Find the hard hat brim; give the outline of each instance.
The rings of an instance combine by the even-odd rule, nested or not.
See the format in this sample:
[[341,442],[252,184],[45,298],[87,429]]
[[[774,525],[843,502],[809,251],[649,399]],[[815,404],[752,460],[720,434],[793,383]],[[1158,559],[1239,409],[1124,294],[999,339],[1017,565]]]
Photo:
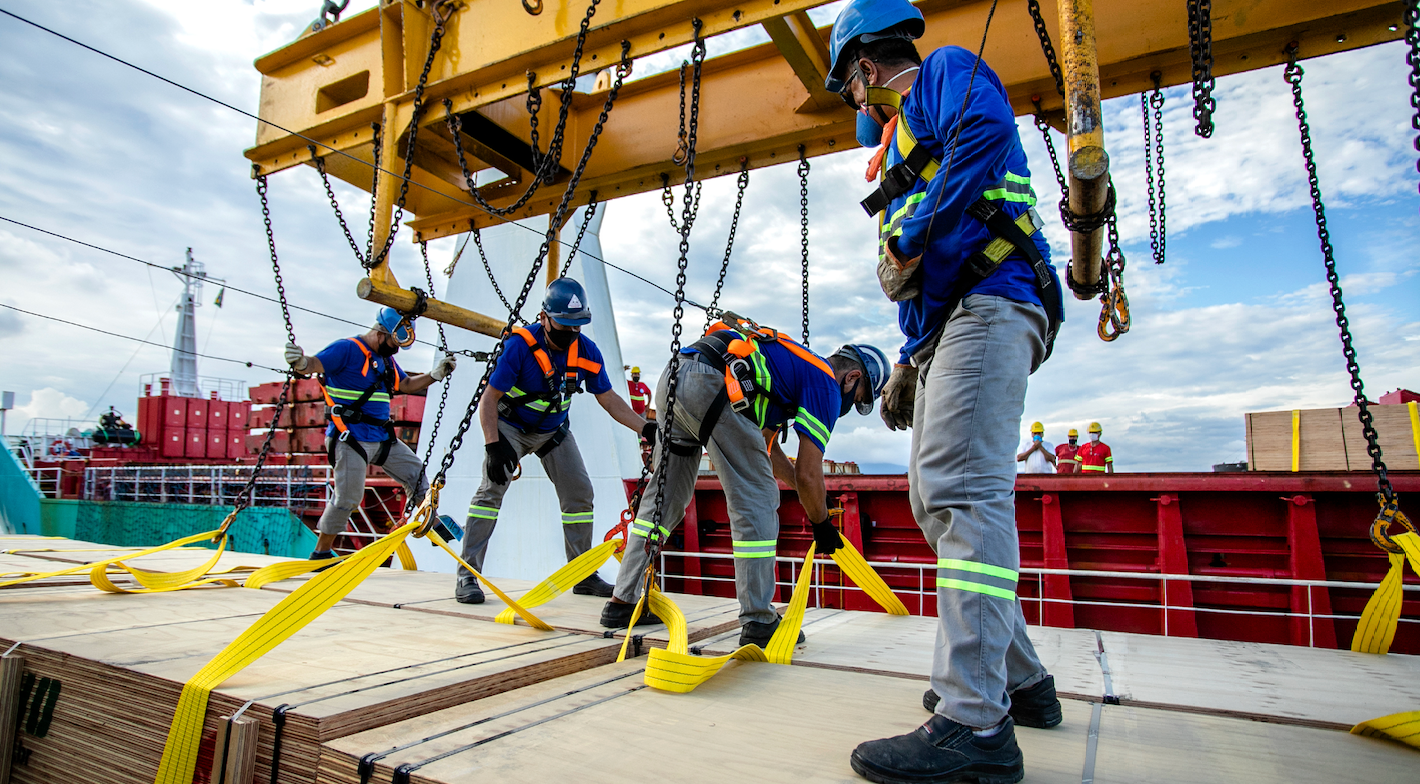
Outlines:
[[578,317],[566,316],[556,316],[548,314],[549,319],[560,325],[567,326],[584,326],[590,323],[591,319],[590,315]]

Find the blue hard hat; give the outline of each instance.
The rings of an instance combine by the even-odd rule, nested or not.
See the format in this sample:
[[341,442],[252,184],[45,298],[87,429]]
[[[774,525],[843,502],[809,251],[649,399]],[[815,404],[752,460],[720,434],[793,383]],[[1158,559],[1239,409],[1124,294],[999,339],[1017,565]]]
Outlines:
[[379,311],[375,326],[382,331],[392,335],[402,348],[412,344],[415,337],[412,325],[404,322],[404,317],[393,308],[385,307]]
[[838,93],[843,89],[849,57],[856,48],[855,40],[866,42],[890,38],[918,39],[925,33],[925,20],[920,10],[906,0],[853,0],[841,10],[833,25],[830,42],[832,64],[824,85],[829,92]]
[[563,277],[556,280],[547,287],[542,307],[552,321],[564,326],[583,326],[589,323],[592,317],[585,289],[580,283],[570,278]]
[[[847,344],[834,353],[857,362],[865,369],[872,392],[873,401],[879,398],[891,372],[892,366],[883,352],[876,347],[868,344]],[[865,415],[870,414],[873,408],[873,402],[868,403],[855,403],[859,414]]]

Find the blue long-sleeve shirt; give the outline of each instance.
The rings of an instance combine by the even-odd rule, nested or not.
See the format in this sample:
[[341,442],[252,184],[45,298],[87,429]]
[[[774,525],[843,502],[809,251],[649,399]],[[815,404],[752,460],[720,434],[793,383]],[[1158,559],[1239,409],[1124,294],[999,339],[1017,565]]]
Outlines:
[[[977,71],[948,177],[947,146],[955,132],[976,55],[962,47],[948,46],[934,51],[925,58],[901,109],[900,122],[905,122],[917,140],[942,165],[930,182],[917,181],[911,190],[891,202],[883,215],[882,244],[896,234],[898,254],[905,259],[922,255],[922,291],[917,297],[899,303],[899,326],[907,339],[900,352],[901,364],[927,345],[948,315],[946,309],[965,261],[994,238],[986,226],[964,210],[984,195],[993,196],[1013,220],[1036,202],[1028,185],[1030,174],[1006,91],[996,74],[982,61]],[[1030,264],[1021,253],[1012,253],[994,274],[977,284],[969,293],[995,295],[1022,302],[1041,304]],[[893,138],[884,163],[887,168],[903,160]],[[1042,233],[1032,237],[1047,262],[1051,251]]]

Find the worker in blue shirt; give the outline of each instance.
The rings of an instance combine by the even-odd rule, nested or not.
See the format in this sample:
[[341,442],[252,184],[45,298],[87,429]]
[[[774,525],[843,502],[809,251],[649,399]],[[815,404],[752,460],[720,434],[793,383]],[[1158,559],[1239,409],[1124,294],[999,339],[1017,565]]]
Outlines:
[[[728,314],[697,342],[681,351],[661,375],[656,410],[667,415],[666,396],[671,373],[678,374],[673,423],[666,423],[652,463],[659,471],[662,449],[668,449],[661,520],[655,524],[656,492],[646,492],[631,524],[614,596],[604,608],[600,623],[608,628],[628,627],[648,563],[647,540],[663,544],[681,521],[694,493],[702,449],[706,447],[725,491],[730,521],[741,628],[739,643],[766,646],[781,620],[771,605],[775,589],[775,563],[780,495],[776,478],[795,490],[813,530],[818,553],[831,554],[842,542],[830,520],[822,460],[837,420],[855,406],[861,415],[870,413],[886,379],[889,363],[883,352],[869,345],[847,345],[826,360],[779,333]],[[798,438],[797,460],[791,463],[775,439],[781,428],[792,427]],[[653,473],[647,487],[658,487],[659,477]],[[637,623],[659,623],[654,616]]]
[[399,482],[415,503],[422,501],[428,487],[422,462],[406,444],[396,438],[389,415],[390,399],[394,393],[415,393],[446,377],[456,367],[453,355],[441,353],[430,373],[408,376],[393,358],[399,351],[415,342],[414,327],[392,308],[382,308],[375,324],[366,334],[336,341],[314,356],[306,356],[300,346],[289,342],[285,348],[285,361],[299,374],[319,374],[327,406],[326,449],[333,471],[333,494],[318,523],[318,540],[311,560],[334,558],[333,546],[363,498],[368,465],[381,466],[387,475]]
[[[542,464],[558,495],[568,562],[592,547],[594,489],[569,424],[568,410],[574,393],[587,390],[615,421],[646,437],[653,437],[655,423],[647,423],[613,389],[597,345],[579,332],[592,318],[585,289],[578,281],[563,277],[548,286],[536,324],[515,328],[508,338],[479,403],[479,422],[484,436],[486,453],[482,482],[470,504],[461,558],[480,573],[504,496],[523,456],[533,452]],[[455,597],[461,603],[480,604],[485,598],[476,578],[461,566],[457,577]],[[610,597],[613,588],[595,572],[572,588],[576,594]]]
[[937,556],[937,613],[940,627],[929,689],[923,700],[933,717],[914,733],[860,744],[849,759],[855,771],[874,782],[1020,781],[1025,771],[1014,725],[1046,728],[1060,724],[1061,711],[1052,680],[1030,644],[1016,587],[1020,559],[1014,511],[1015,449],[1029,376],[1047,357],[1063,314],[1059,279],[1049,261],[1028,168],[1006,91],[991,68],[966,49],[948,45],[921,58],[913,41],[925,33],[924,15],[907,0],[851,0],[832,26],[829,88],[858,110],[858,141],[881,150],[873,159],[882,183],[862,204],[879,222],[878,278],[884,292],[899,305],[899,325],[906,338],[884,393],[882,416],[890,429],[914,428],[909,461],[909,495],[914,517]]

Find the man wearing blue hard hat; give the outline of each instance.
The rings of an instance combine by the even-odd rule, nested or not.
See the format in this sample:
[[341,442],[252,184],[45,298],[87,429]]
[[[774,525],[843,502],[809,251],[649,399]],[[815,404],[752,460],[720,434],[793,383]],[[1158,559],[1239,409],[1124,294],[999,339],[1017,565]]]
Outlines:
[[333,494],[318,523],[318,543],[310,558],[316,560],[336,557],[331,549],[363,497],[368,465],[381,466],[387,475],[399,482],[416,503],[422,500],[429,486],[421,462],[408,445],[396,438],[390,415],[390,397],[396,393],[415,393],[446,377],[455,369],[455,358],[448,354],[439,355],[430,373],[408,376],[393,359],[394,355],[415,342],[413,324],[392,308],[382,308],[373,327],[361,336],[337,340],[314,356],[306,356],[300,346],[289,342],[285,348],[285,360],[299,374],[319,376],[327,406],[326,449],[333,471]]
[[[776,478],[795,490],[813,530],[818,553],[830,554],[843,543],[829,516],[822,457],[837,421],[855,407],[860,414],[870,414],[890,370],[886,355],[871,345],[845,345],[826,360],[782,334],[727,312],[700,340],[680,352],[663,373],[658,388],[657,412],[669,411],[665,397],[671,372],[677,375],[674,421],[666,423],[651,464],[660,470],[661,450],[668,449],[661,520],[655,524],[656,493],[646,492],[632,522],[614,596],[604,608],[600,623],[608,628],[628,627],[648,561],[647,540],[663,544],[683,519],[694,492],[702,450],[706,447],[725,491],[733,546],[736,593],[740,603],[740,646],[753,643],[765,648],[781,620],[771,604],[775,591],[775,560],[780,494]],[[797,460],[791,463],[774,436],[791,426],[798,438]],[[638,623],[659,623],[659,619],[644,613]],[[657,487],[661,477],[653,474],[647,487]]]
[[[486,453],[482,482],[470,504],[462,551],[462,559],[481,572],[488,545],[496,525],[503,498],[523,456],[532,453],[539,458],[556,491],[560,507],[566,557],[569,562],[592,547],[594,489],[569,424],[568,411],[573,395],[586,389],[613,419],[645,437],[654,437],[654,423],[646,423],[613,388],[597,345],[579,331],[593,319],[586,291],[579,282],[563,276],[548,286],[536,324],[515,328],[508,338],[479,403],[479,422],[484,436]],[[454,597],[461,603],[480,604],[485,598],[476,578],[460,566]],[[575,594],[610,597],[613,587],[594,573],[572,588]]]
[[909,495],[915,519],[938,556],[937,591],[939,630],[930,688],[923,700],[933,717],[914,733],[861,744],[850,757],[854,771],[875,782],[1020,781],[1025,772],[1014,726],[1046,728],[1060,724],[1061,712],[1054,685],[1028,639],[1016,588],[1020,554],[1014,515],[1015,448],[1029,375],[1048,357],[1063,312],[1060,284],[1040,229],[1028,167],[1006,91],[993,71],[970,50],[946,45],[921,58],[913,41],[926,33],[924,15],[907,0],[852,0],[833,25],[827,86],[858,111],[858,141],[880,150],[869,166],[881,185],[861,203],[879,222],[878,280],[885,294],[899,305],[899,325],[906,338],[883,395],[882,416],[891,429],[913,428],[909,468]]

